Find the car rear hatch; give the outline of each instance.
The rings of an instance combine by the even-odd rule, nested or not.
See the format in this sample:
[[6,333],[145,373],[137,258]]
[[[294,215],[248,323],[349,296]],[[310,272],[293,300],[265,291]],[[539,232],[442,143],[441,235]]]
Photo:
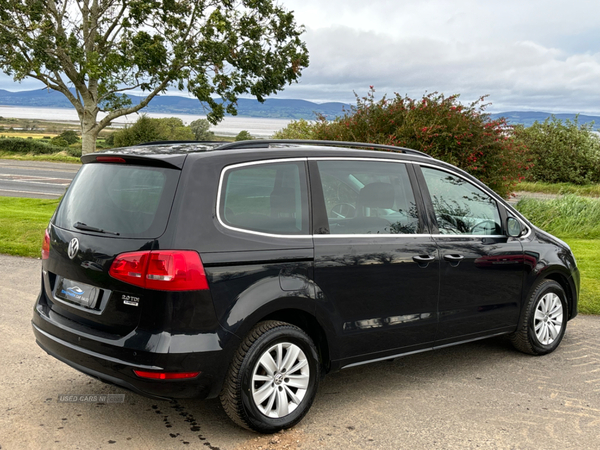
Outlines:
[[144,296],[161,294],[156,292],[148,294],[146,289],[112,278],[109,271],[116,256],[125,252],[149,251],[159,247],[158,238],[165,232],[185,157],[162,159],[120,155],[84,157],[84,164],[66,193],[48,227],[45,246],[48,250],[44,256],[43,269],[44,309],[49,317],[63,325],[83,331],[111,335],[126,335],[137,326],[143,313]]

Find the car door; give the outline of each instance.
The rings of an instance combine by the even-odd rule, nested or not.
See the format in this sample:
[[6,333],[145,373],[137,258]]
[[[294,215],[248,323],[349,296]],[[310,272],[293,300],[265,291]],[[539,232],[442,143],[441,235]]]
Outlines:
[[415,190],[416,182],[412,165],[392,160],[338,159],[310,160],[309,167],[313,194],[314,222],[315,279],[322,308],[332,319],[336,343],[343,366],[358,360],[377,359],[400,349],[409,351],[432,343],[435,336],[439,270],[437,245],[428,232],[422,213],[424,209],[420,195]]
[[491,195],[456,172],[426,165],[415,167],[422,186],[424,200],[433,213],[432,220],[437,228],[432,234],[440,249],[440,277],[439,322],[436,340],[439,344],[514,330],[519,317],[521,293],[526,268],[521,241],[505,234],[506,212]]

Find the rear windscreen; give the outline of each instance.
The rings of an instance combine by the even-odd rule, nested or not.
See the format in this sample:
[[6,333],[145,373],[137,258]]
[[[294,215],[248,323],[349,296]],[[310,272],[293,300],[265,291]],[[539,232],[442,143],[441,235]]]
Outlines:
[[107,235],[114,233],[121,237],[155,238],[161,235],[165,230],[180,172],[174,169],[113,164],[100,164],[94,163],[83,166],[72,183],[57,211],[54,223],[58,227],[75,231],[83,225],[103,230]]

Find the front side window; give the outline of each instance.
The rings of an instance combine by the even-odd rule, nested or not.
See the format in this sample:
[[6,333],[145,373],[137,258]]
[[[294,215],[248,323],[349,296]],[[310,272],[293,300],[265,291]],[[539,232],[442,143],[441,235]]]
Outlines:
[[459,235],[501,235],[501,221],[496,201],[486,193],[471,183],[457,176],[447,172],[427,167],[421,167],[431,198],[440,234]]
[[392,162],[370,161],[319,161],[318,165],[331,234],[418,234],[419,224],[418,213],[407,170],[404,164]]
[[233,227],[251,231],[273,234],[292,235],[309,234],[308,199],[305,166],[303,162],[285,162],[281,163],[268,163],[248,165],[227,169],[223,176],[220,210],[220,216],[225,224]]

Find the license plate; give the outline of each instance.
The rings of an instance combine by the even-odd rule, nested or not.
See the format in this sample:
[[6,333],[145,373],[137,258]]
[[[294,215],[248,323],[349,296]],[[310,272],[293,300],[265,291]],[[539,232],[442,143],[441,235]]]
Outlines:
[[62,278],[57,284],[55,295],[59,299],[92,309],[96,307],[99,294],[99,289],[90,285]]

